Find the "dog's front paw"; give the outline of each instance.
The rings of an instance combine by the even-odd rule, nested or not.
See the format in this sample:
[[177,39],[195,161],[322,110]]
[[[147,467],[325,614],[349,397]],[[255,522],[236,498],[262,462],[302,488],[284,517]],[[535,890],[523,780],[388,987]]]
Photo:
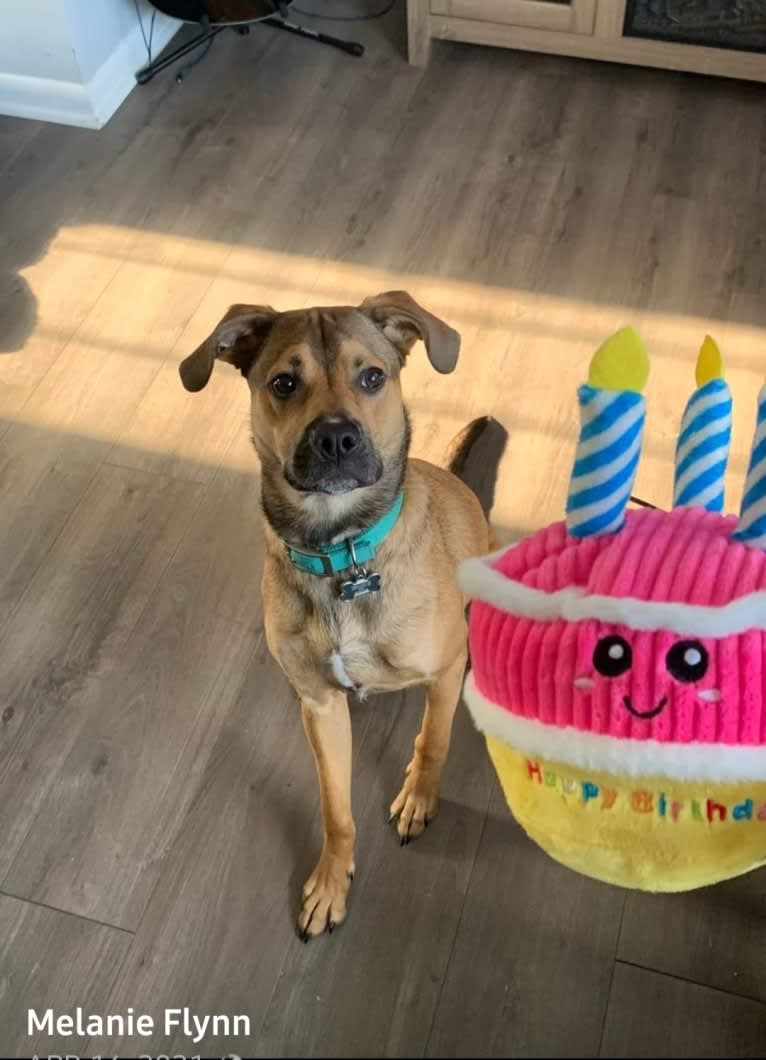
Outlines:
[[439,795],[439,772],[426,771],[412,761],[407,768],[404,784],[399,794],[390,807],[391,821],[397,818],[397,831],[401,841],[401,845],[405,845],[422,834],[430,821],[438,813]]
[[347,896],[354,873],[353,855],[335,853],[325,849],[317,865],[303,887],[302,906],[298,921],[298,929],[301,939],[305,942],[327,930],[331,933],[338,924],[342,923],[346,916],[346,906]]

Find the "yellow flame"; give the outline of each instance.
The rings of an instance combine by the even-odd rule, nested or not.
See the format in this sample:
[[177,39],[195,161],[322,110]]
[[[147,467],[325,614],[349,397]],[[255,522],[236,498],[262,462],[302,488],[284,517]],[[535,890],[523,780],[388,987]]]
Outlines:
[[601,345],[591,359],[587,383],[594,387],[615,390],[628,390],[641,393],[647,381],[649,372],[649,357],[643,342],[633,327],[624,327],[615,333]]
[[717,343],[710,335],[706,335],[698,354],[695,375],[697,387],[701,387],[715,378],[724,378],[724,363],[722,355]]

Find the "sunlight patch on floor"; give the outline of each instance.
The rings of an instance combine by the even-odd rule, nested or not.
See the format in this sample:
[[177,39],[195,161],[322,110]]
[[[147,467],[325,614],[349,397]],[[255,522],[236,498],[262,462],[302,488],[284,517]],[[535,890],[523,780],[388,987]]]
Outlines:
[[414,453],[440,461],[454,435],[475,415],[494,414],[511,433],[495,515],[506,526],[538,524],[561,514],[576,436],[576,386],[584,378],[590,353],[609,333],[630,322],[642,331],[653,360],[645,450],[636,487],[651,500],[666,504],[670,496],[673,446],[684,403],[692,389],[695,354],[708,329],[724,349],[735,399],[735,426],[729,482],[733,506],[738,502],[762,366],[762,332],[752,326],[683,315],[663,314],[438,276],[410,275],[392,270],[106,225],[62,227],[42,259],[22,272],[37,301],[38,320],[23,349],[0,356],[0,406],[6,442],[12,441],[15,424],[109,444],[113,459],[165,471],[170,457],[175,473],[199,477],[201,468],[256,469],[247,436],[248,393],[236,373],[222,365],[204,392],[189,396],[178,382],[177,363],[203,340],[232,302],[251,302],[285,309],[314,304],[354,304],[383,289],[404,288],[462,332],[462,357],[453,377],[436,377],[418,346],[405,373],[405,389],[415,424]]

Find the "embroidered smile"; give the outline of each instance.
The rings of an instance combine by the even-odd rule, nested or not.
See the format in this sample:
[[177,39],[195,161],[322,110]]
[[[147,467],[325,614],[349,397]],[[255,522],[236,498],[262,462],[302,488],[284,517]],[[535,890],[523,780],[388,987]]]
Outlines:
[[623,702],[627,710],[634,716],[646,720],[656,717],[664,708],[667,704],[668,700],[667,696],[663,696],[657,706],[647,711],[639,711],[633,705],[629,696],[623,696]]

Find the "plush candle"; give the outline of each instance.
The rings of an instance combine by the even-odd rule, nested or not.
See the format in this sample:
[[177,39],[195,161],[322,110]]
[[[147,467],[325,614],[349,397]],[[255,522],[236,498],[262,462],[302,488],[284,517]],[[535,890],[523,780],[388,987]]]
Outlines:
[[732,400],[730,390],[724,378],[723,360],[718,345],[707,335],[699,352],[696,370],[697,387],[686,406],[676,449],[673,507],[698,506],[714,512],[722,512],[724,504],[724,479],[728,457],[732,425]]
[[766,549],[766,385],[760,391],[758,399],[757,422],[751,452],[740,516],[737,526],[733,536],[753,548]]
[[591,361],[587,383],[578,389],[581,428],[566,508],[568,532],[576,538],[616,532],[623,525],[639,459],[645,415],[645,400],[641,393],[648,377],[649,359],[640,337],[633,328],[624,328],[611,337],[597,350]]

